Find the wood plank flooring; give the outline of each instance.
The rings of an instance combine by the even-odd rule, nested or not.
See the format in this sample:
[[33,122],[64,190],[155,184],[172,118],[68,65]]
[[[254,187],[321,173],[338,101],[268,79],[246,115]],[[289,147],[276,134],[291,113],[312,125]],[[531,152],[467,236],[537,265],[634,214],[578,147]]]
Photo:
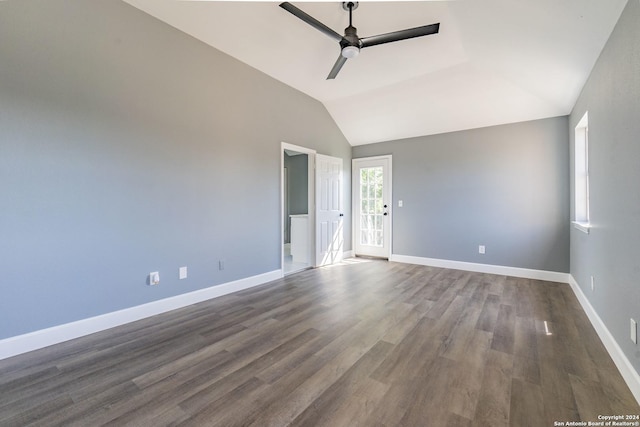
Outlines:
[[554,422],[598,421],[597,415],[640,414],[640,407],[623,381],[568,285],[501,276],[354,258],[336,266],[307,271],[264,285],[37,351],[0,361],[0,426],[163,426],[167,425],[194,426],[554,426]]

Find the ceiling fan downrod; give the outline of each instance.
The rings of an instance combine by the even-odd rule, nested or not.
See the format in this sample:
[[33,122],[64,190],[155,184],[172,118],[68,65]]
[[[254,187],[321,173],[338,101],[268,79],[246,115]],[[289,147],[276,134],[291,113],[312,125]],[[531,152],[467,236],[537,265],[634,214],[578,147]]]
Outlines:
[[351,28],[352,24],[352,14],[353,10],[357,9],[359,4],[358,2],[353,2],[349,1],[351,2],[344,2],[342,3],[343,7],[343,9],[349,12],[349,25]]

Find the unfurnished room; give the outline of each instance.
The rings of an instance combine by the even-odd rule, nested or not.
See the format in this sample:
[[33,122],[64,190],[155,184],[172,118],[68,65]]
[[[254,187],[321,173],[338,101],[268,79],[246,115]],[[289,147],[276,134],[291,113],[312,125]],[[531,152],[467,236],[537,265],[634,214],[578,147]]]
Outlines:
[[640,426],[640,191],[640,0],[482,0],[315,2],[132,0],[0,0],[0,426],[484,426]]

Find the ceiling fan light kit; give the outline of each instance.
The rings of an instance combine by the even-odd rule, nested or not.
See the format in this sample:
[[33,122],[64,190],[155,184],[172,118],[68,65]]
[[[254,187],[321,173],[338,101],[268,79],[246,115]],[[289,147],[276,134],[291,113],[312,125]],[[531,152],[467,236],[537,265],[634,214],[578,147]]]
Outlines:
[[349,12],[349,25],[344,31],[344,36],[342,36],[324,24],[307,14],[305,12],[288,2],[283,2],[279,6],[313,27],[339,42],[341,50],[339,57],[328,75],[327,79],[334,79],[348,58],[349,59],[357,57],[362,48],[434,34],[439,33],[439,23],[368,37],[363,38],[359,38],[357,34],[357,30],[352,24],[352,16],[353,10],[358,9],[359,2],[343,2],[342,7]]
[[360,50],[358,47],[354,46],[345,46],[342,50],[341,52],[342,56],[348,59],[354,58],[355,57],[359,55]]

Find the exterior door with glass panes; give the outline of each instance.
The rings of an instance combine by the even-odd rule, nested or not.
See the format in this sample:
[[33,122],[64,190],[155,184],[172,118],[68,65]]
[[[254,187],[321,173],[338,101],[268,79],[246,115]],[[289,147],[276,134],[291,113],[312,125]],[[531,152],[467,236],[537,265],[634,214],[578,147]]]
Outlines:
[[361,255],[385,258],[389,258],[391,253],[391,217],[392,213],[391,206],[392,201],[391,194],[391,167],[392,159],[390,155],[370,158],[353,159],[352,167],[353,185],[353,202],[354,245],[355,255]]

